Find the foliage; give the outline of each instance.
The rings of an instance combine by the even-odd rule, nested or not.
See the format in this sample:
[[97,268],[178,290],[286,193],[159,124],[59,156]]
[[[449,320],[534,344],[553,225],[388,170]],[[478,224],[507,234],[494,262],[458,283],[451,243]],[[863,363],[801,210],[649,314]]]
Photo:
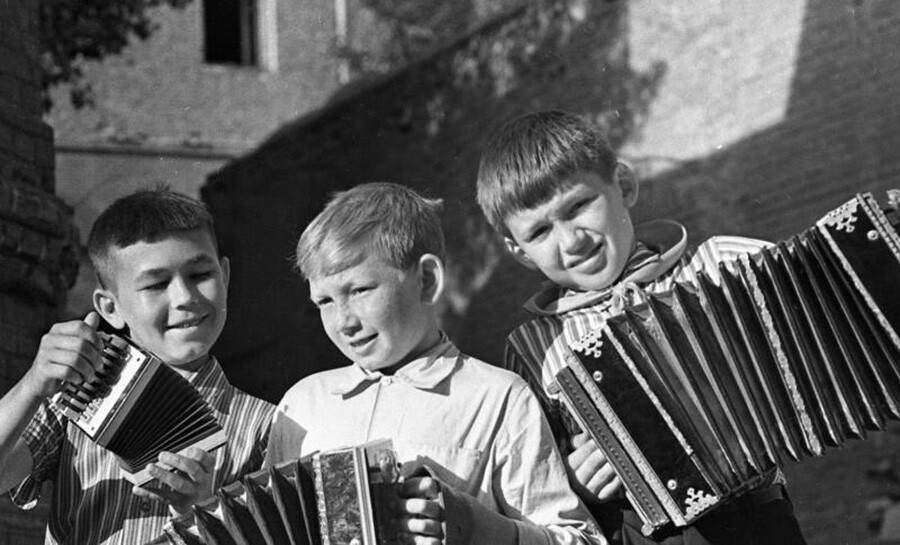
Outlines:
[[143,40],[148,38],[157,28],[147,15],[147,9],[165,4],[181,9],[192,0],[40,0],[39,17],[40,53],[44,109],[49,109],[52,105],[49,95],[50,88],[63,83],[70,83],[70,99],[73,106],[79,108],[94,103],[90,82],[85,79],[83,67],[86,60],[99,60],[107,56],[120,53],[133,37]]

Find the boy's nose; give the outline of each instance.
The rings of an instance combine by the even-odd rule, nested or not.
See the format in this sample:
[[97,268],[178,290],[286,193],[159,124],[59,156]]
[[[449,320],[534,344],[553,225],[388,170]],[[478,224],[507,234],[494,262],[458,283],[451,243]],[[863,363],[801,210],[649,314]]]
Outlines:
[[180,279],[175,279],[171,282],[170,289],[170,296],[173,302],[177,306],[181,306],[190,304],[195,302],[198,300],[196,292],[190,284]]
[[589,245],[589,240],[584,231],[578,227],[573,225],[561,226],[561,248],[567,253],[577,253]]
[[351,335],[355,333],[360,329],[361,325],[357,315],[346,305],[342,305],[339,309],[338,314],[338,326],[341,333],[345,335]]

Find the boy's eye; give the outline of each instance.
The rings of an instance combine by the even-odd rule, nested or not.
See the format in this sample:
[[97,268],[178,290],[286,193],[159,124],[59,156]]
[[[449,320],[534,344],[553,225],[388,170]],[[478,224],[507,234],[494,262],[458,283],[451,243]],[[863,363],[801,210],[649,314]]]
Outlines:
[[195,279],[202,280],[210,277],[214,275],[212,270],[208,270],[206,271],[200,271],[192,274],[191,276]]
[[530,232],[526,238],[526,241],[531,242],[536,240],[544,236],[549,230],[549,226],[541,226],[534,229]]
[[577,200],[571,207],[570,210],[570,214],[573,215],[579,212],[587,206],[593,199],[587,198]]
[[318,308],[322,308],[328,305],[332,302],[332,299],[328,298],[323,298],[321,299],[315,300],[313,301],[314,305],[318,307]]
[[362,287],[357,287],[352,289],[350,293],[352,294],[350,295],[358,295],[362,294],[371,290],[372,288],[368,286],[364,286]]
[[161,281],[146,285],[141,290],[154,291],[159,291],[165,289],[167,282],[165,281]]

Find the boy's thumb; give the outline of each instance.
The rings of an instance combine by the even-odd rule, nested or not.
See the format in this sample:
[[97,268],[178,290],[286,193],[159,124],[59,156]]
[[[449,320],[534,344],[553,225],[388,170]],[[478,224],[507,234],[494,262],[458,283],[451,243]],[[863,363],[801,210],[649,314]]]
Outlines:
[[83,321],[87,325],[91,328],[95,330],[97,329],[100,323],[100,318],[99,314],[95,311],[91,311],[91,312],[87,314]]

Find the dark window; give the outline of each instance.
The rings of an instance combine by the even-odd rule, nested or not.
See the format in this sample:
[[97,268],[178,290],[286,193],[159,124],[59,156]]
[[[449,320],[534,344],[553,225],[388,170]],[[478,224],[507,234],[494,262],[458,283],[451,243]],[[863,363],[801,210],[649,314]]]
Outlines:
[[203,0],[205,62],[214,64],[256,65],[256,23],[255,0]]

